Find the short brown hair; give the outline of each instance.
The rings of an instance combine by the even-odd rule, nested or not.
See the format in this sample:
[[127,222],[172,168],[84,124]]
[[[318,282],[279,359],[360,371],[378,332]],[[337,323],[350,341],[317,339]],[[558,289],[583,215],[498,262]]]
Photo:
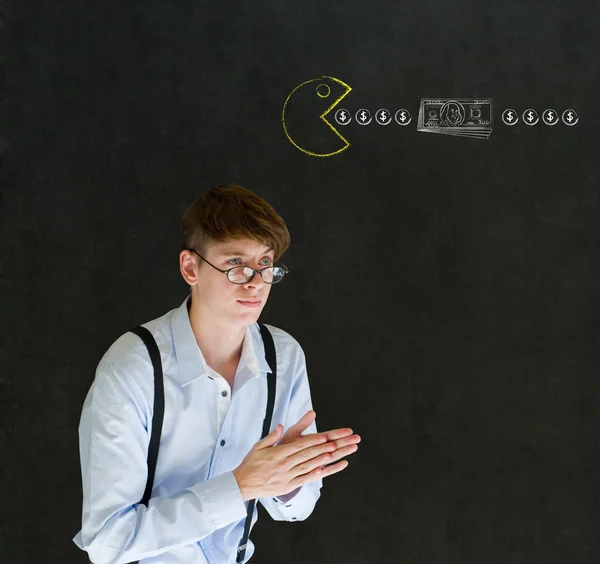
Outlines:
[[247,238],[258,242],[274,250],[274,262],[278,261],[290,244],[290,234],[284,221],[269,203],[253,192],[237,184],[223,184],[212,188],[202,193],[185,211],[182,219],[180,235],[180,250],[194,249],[203,256],[211,242],[229,242],[236,239]]

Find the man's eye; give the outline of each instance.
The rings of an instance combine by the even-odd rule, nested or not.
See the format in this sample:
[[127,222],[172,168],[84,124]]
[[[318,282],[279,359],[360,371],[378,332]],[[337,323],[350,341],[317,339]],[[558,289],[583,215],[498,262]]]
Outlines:
[[[262,260],[266,260],[268,262],[263,266],[267,266],[271,264],[271,260],[270,258],[266,258]],[[232,261],[241,260],[238,258],[232,258],[227,261],[228,263],[232,263]],[[234,264],[239,265],[239,263],[236,263]]]

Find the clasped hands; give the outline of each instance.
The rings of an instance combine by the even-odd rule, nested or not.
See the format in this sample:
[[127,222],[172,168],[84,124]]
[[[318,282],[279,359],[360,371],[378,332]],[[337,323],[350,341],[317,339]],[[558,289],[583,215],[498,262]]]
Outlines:
[[328,431],[302,435],[302,432],[310,426],[317,414],[311,409],[282,435],[283,426],[279,424],[272,432],[256,443],[242,462],[233,472],[245,501],[262,497],[282,496],[305,484],[331,475],[344,469],[349,465],[345,459],[335,464],[330,464],[357,451],[360,437],[349,428],[340,428]]

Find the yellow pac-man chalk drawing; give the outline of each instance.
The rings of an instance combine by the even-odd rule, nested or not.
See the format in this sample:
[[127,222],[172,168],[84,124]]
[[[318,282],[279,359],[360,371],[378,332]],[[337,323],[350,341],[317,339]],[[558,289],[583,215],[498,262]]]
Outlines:
[[[282,123],[284,131],[289,141],[297,148],[308,155],[320,157],[329,157],[340,153],[351,145],[327,119],[326,116],[352,89],[349,85],[336,78],[328,76],[321,77],[308,80],[296,87],[288,96],[285,101],[282,112]],[[309,113],[317,111],[334,97],[334,101],[321,113],[320,118],[337,137],[332,136],[321,127],[317,127],[309,118]],[[340,139],[343,144],[340,148]]]

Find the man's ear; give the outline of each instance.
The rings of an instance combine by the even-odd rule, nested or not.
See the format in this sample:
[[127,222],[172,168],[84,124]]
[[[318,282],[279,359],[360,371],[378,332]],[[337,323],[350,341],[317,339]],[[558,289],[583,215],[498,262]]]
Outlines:
[[195,262],[194,255],[189,251],[184,250],[180,252],[179,260],[180,266],[180,272],[185,281],[191,286],[197,283],[197,274],[199,269],[199,265]]

